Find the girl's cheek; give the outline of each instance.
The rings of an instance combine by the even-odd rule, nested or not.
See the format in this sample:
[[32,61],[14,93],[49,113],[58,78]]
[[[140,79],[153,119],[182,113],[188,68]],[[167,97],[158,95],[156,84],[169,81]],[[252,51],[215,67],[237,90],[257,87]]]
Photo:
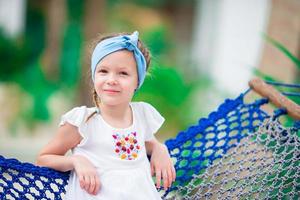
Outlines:
[[97,76],[95,76],[94,82],[95,86],[96,84],[99,85],[103,83],[105,81],[103,77]]

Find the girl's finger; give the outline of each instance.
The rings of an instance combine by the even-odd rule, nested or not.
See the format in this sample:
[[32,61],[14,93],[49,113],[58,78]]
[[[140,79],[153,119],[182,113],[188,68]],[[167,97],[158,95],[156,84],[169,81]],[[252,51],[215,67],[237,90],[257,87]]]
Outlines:
[[88,189],[89,191],[90,180],[89,176],[85,175],[84,178],[84,189],[88,192],[89,192]]
[[94,192],[96,183],[95,182],[95,177],[93,174],[91,177],[90,175],[90,180],[89,189],[88,190],[90,194],[93,194]]
[[167,171],[168,175],[168,187],[172,187],[171,186],[173,179],[172,170],[170,167]]
[[161,176],[161,170],[157,168],[156,169],[155,173],[156,177],[156,187],[159,188],[160,188]]
[[151,176],[154,176],[154,170],[155,172],[154,166],[151,162],[150,167],[151,165]]
[[173,165],[172,166],[171,170],[172,168],[172,171],[173,183],[176,179],[176,171]]
[[83,175],[79,175],[79,180],[80,186],[83,190],[84,188],[84,180]]
[[169,183],[168,179],[168,175],[167,170],[163,170],[162,172],[164,185],[164,189],[167,190]]
[[100,181],[98,176],[96,176],[95,181],[96,184],[95,185],[94,195],[96,195],[98,192],[101,186]]

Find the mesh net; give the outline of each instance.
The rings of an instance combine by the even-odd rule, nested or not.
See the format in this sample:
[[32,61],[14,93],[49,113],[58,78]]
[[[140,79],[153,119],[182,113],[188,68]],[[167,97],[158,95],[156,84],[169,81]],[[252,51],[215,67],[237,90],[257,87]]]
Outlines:
[[10,200],[21,199],[63,199],[65,191],[65,187],[69,178],[69,174],[55,171],[48,168],[44,168],[35,166],[29,163],[22,163],[15,159],[6,159],[0,155],[0,199],[6,199]]
[[193,178],[194,174],[198,174],[212,164],[214,160],[222,157],[222,155],[226,154],[228,150],[236,146],[240,142],[242,138],[246,137],[248,132],[254,132],[263,121],[269,116],[260,109],[261,104],[267,103],[265,99],[261,99],[249,104],[245,104],[243,100],[243,96],[234,100],[227,100],[216,111],[211,113],[208,118],[202,118],[197,125],[191,127],[185,131],[178,134],[176,138],[166,141],[172,160],[173,159],[176,170],[176,180],[171,188],[167,191],[161,191],[163,197],[167,198],[172,195],[172,191],[176,191],[179,186],[186,186]]
[[[269,147],[264,147],[263,142],[258,143],[254,140],[249,140],[248,133],[254,132],[269,116],[259,108],[268,101],[265,99],[261,99],[249,104],[245,104],[243,98],[243,94],[233,100],[226,99],[224,103],[220,105],[216,112],[212,112],[209,117],[200,119],[198,124],[190,127],[185,131],[179,133],[176,138],[165,141],[174,162],[177,173],[176,181],[168,191],[160,191],[163,198],[167,199],[174,198],[198,199],[204,197],[210,198],[212,193],[217,190],[215,185],[225,175],[231,170],[217,172],[218,166],[217,161],[223,160],[219,165],[224,165],[225,169],[232,165],[233,161],[227,162],[225,158],[231,158],[230,154],[241,151],[236,147],[249,147],[250,141],[260,146],[253,150],[268,148],[262,152],[261,158],[270,156],[264,163],[270,165],[275,162],[277,158],[272,151],[276,151]],[[29,163],[22,163],[15,159],[6,159],[0,155],[0,199],[63,199],[69,176],[69,173],[62,173],[46,168],[37,167]],[[239,185],[246,189],[242,181],[237,183],[231,188],[225,185],[223,190],[220,189],[220,196],[227,194],[226,191],[231,190],[229,195],[234,196],[239,195],[238,189],[234,190]],[[231,182],[239,171],[235,171],[231,176],[225,177],[226,183]],[[288,172],[289,177],[294,177],[292,184],[299,183],[299,177],[296,172],[293,176]],[[277,191],[277,186],[269,185],[268,180],[264,187],[270,186],[270,190]],[[256,188],[251,188],[240,192],[241,197],[251,193],[245,193]],[[299,184],[288,193],[294,195],[295,191],[299,190]],[[276,184],[287,185],[287,180],[283,179],[284,183],[276,180]],[[265,176],[257,176],[257,180],[253,183],[258,183]],[[252,152],[246,157],[250,159],[256,158]],[[284,187],[282,192],[277,192],[282,196],[287,189]],[[239,177],[250,177],[246,174],[240,173]],[[283,146],[290,144],[281,140]],[[282,150],[285,151],[295,151],[298,146],[291,150]],[[275,131],[275,135],[270,138],[277,138]],[[275,165],[281,170],[282,166]],[[296,139],[292,140],[296,145]],[[299,168],[299,160],[296,163]],[[269,136],[266,134],[267,142]]]
[[257,131],[242,139],[238,145],[231,149],[221,158],[214,161],[212,165],[197,175],[193,174],[193,179],[185,186],[179,186],[173,199],[300,199],[300,177],[299,173],[300,165],[300,133],[298,128],[285,128],[279,123],[277,119],[270,118],[263,123]]

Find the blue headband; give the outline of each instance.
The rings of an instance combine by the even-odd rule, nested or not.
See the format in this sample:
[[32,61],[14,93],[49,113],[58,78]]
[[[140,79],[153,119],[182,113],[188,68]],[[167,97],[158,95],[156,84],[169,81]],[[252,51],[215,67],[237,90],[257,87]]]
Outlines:
[[106,56],[109,54],[119,50],[126,49],[133,52],[136,62],[137,66],[138,78],[138,88],[140,88],[145,78],[146,72],[146,61],[144,56],[137,46],[138,42],[138,34],[139,34],[136,30],[133,34],[129,35],[123,35],[110,38],[104,40],[99,43],[98,43],[93,52],[91,60],[91,66],[92,78],[94,82],[94,80],[95,72],[97,64]]

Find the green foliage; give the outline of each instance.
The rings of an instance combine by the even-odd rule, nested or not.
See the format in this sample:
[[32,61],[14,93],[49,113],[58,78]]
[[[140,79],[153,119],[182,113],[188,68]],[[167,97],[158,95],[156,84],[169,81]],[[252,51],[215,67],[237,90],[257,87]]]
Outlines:
[[81,70],[81,49],[82,35],[80,25],[77,23],[69,23],[64,34],[63,42],[62,47],[62,53],[60,59],[60,81],[62,85],[72,87],[76,87],[78,84],[78,82]]
[[201,87],[205,87],[209,85],[209,81],[205,80],[191,80],[188,82],[184,79],[182,74],[174,67],[152,66],[151,74],[147,76],[145,81],[142,87],[136,94],[133,101],[146,101],[150,103],[158,109],[167,120],[168,124],[173,126],[178,130],[184,129],[195,120],[191,118],[192,114],[195,110],[195,103],[194,96]]
[[[272,38],[267,35],[264,35],[265,40],[271,44],[285,55],[291,62],[295,64],[296,68],[299,70],[298,73],[300,72],[300,60],[289,51],[284,45]],[[254,74],[264,79],[265,80],[269,81],[282,82],[282,81],[275,78],[266,74],[262,73],[260,70],[256,69],[254,70]],[[294,121],[291,117],[287,116],[282,120],[284,120],[284,124],[287,126],[292,126],[294,122]],[[277,88],[282,92],[295,92],[295,89],[291,88]],[[288,97],[297,104],[300,105],[300,98],[297,96]],[[299,88],[296,92],[300,92]],[[295,83],[297,83],[298,80],[297,79]]]
[[69,88],[75,88],[79,84],[79,80],[81,69],[81,57],[82,45],[81,47],[83,37],[82,28],[82,20],[84,12],[84,0],[67,0],[68,20],[66,27],[64,31],[62,43],[62,52],[60,56],[60,84]]
[[73,21],[77,22],[81,22],[81,21],[83,17],[84,11],[83,13],[84,5],[84,1],[82,0],[67,0],[68,17],[70,22],[72,23]]
[[259,77],[263,79],[263,80],[270,81],[280,82],[279,80],[269,75],[262,72],[258,69],[255,68],[254,70],[254,74]]
[[47,121],[51,118],[48,107],[48,101],[52,94],[61,88],[60,86],[73,86],[74,89],[78,83],[80,72],[82,31],[81,30],[81,22],[83,14],[83,6],[84,1],[80,0],[68,0],[68,15],[69,20],[64,33],[62,45],[63,50],[60,59],[60,79],[55,82],[48,80],[43,71],[43,67],[40,61],[41,57],[46,45],[46,27],[44,13],[29,2],[26,13],[25,31],[23,35],[14,40],[10,39],[0,32],[0,57],[1,61],[0,76],[0,81],[4,82],[17,83],[24,93],[27,99],[30,103],[23,105],[21,113],[17,117],[16,121],[20,120],[25,121],[28,126],[33,127],[35,122],[39,120]]
[[165,26],[158,26],[152,28],[143,34],[142,35],[142,39],[149,49],[152,55],[152,57],[156,58],[157,56],[161,56],[165,54],[170,51],[173,46],[169,36],[169,33]]
[[0,30],[0,58],[1,62],[0,73],[0,81],[3,82],[8,82],[12,80],[14,75],[14,74],[21,73],[26,67],[25,63],[27,59],[26,52],[24,52],[22,46],[13,41],[7,37]]
[[265,40],[269,42],[279,50],[288,58],[296,65],[299,70],[300,70],[300,60],[295,56],[285,47],[284,46],[284,45],[270,37],[266,35],[265,36]]
[[[54,92],[66,89],[74,93],[79,83],[79,78],[81,74],[81,58],[83,34],[82,28],[82,24],[84,13],[84,0],[67,0],[68,18],[64,31],[61,46],[62,49],[59,60],[59,79],[50,81],[44,73],[41,58],[46,45],[46,30],[45,19],[43,13],[29,3],[26,15],[26,29],[23,36],[13,41],[0,34],[0,56],[3,65],[0,69],[0,81],[4,81],[17,83],[24,92],[26,100],[22,106],[22,112],[16,121],[24,120],[32,127],[37,120],[49,120],[51,116],[47,107],[49,99]],[[174,46],[174,42],[170,36],[171,34],[164,24],[149,29],[145,30],[141,35],[144,42],[150,49],[152,56],[152,67],[150,68],[151,74],[146,80],[142,88],[135,96],[135,100],[141,100],[149,102],[159,109],[168,121],[169,126],[175,126],[177,130],[185,128],[191,123],[191,115],[194,111],[194,103],[193,96],[200,87],[207,87],[209,82],[206,79],[186,81],[183,74],[177,70],[173,60],[169,57]],[[114,17],[107,20],[117,20],[107,24],[122,24],[122,31],[129,30],[130,25],[126,19],[121,19]],[[164,4],[171,2],[166,1],[156,2]],[[153,3],[146,0],[140,3],[146,2]]]
[[[272,38],[266,35],[264,35],[265,40],[271,44],[285,55],[291,62],[295,64],[296,68],[300,71],[300,60],[287,49],[284,45]],[[281,82],[281,81],[273,77],[266,74],[265,74],[259,70],[258,69],[254,69],[254,74],[266,80],[272,81]],[[297,79],[296,81],[298,81]]]
[[[50,117],[49,112],[47,107],[47,103],[49,98],[53,93],[58,88],[56,84],[49,82],[46,78],[41,69],[41,64],[37,58],[22,74],[17,75],[15,80],[25,92],[29,93],[32,98],[33,102],[31,106],[24,108],[24,113],[20,116],[23,116],[23,120],[27,121],[29,124],[36,120],[42,120],[47,121]],[[26,77],[26,79],[23,78]]]
[[24,35],[16,40],[13,40],[7,37],[4,33],[0,31],[0,56],[2,68],[1,66],[0,71],[0,81],[9,82],[14,81],[14,76],[17,74],[22,74],[29,67],[30,63],[37,59],[41,54],[44,48],[45,44],[45,27],[44,18],[41,12],[33,9],[29,7],[27,13],[26,27]]
[[170,5],[178,5],[189,4],[195,2],[195,0],[111,0],[107,2],[108,4],[108,6],[113,6],[123,2],[135,4],[143,6],[154,7],[162,7]]
[[44,14],[40,10],[29,7],[26,13],[25,33],[24,34],[24,50],[28,52],[27,54],[28,56],[28,62],[25,64],[29,64],[35,60],[40,57],[41,54],[45,48],[46,44],[46,29],[45,18]]
[[29,123],[37,119],[40,120],[49,120],[49,113],[47,107],[47,100],[54,88],[44,75],[41,70],[42,69],[39,63],[39,59],[45,47],[45,20],[43,15],[40,11],[29,6],[27,12],[27,13],[25,34],[16,40],[9,39],[3,34],[0,35],[0,56],[2,65],[0,74],[0,81],[17,83],[23,91],[32,97],[33,104],[23,109],[24,113],[19,116],[25,121]]

